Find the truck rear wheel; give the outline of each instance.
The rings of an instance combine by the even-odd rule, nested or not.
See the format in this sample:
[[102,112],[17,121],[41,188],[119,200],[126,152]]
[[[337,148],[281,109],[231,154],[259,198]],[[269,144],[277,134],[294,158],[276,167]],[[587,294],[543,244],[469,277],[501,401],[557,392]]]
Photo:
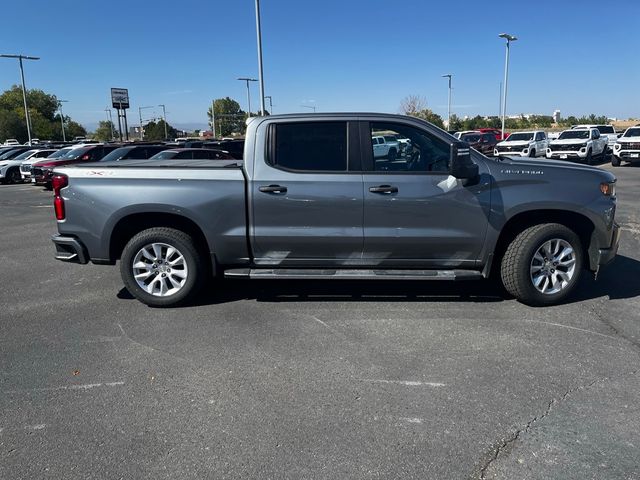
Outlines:
[[562,224],[547,223],[533,226],[518,234],[507,248],[501,262],[501,275],[503,284],[506,290],[522,303],[534,306],[557,304],[567,298],[575,288],[582,272],[583,252],[580,240],[574,232]]
[[144,230],[133,237],[126,245],[122,253],[120,266],[121,276],[128,291],[140,301],[150,306],[159,307],[171,307],[185,303],[197,293],[201,286],[204,269],[201,257],[191,236],[182,231],[171,228],[158,227]]
[[612,166],[617,167],[621,165],[621,159],[618,157],[614,155],[613,154],[611,161]]

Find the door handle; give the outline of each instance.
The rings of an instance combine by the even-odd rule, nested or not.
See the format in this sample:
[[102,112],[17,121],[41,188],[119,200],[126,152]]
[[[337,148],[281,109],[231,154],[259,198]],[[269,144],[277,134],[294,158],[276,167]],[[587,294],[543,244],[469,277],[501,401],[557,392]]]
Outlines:
[[387,185],[379,185],[381,186],[370,187],[369,190],[372,193],[380,193],[384,194],[397,193],[399,189],[395,186]]
[[260,186],[259,189],[260,192],[269,193],[286,193],[287,191],[287,187],[278,185],[269,185],[267,186]]

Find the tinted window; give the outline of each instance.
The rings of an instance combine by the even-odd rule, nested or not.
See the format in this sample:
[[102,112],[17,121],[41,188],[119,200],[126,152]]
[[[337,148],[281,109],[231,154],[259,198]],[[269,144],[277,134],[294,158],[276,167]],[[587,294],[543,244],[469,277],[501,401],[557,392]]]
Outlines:
[[483,141],[490,143],[495,139],[495,135],[491,134],[484,134],[483,137]]
[[640,136],[640,128],[630,128],[625,132],[624,137],[635,137]]
[[22,160],[26,159],[32,155],[34,155],[35,150],[28,150],[13,158],[16,160]]
[[588,139],[589,137],[589,131],[587,130],[572,130],[568,131],[565,131],[560,134],[559,139]]
[[615,130],[614,130],[613,126],[607,125],[600,125],[602,126],[598,126],[597,128],[601,134],[615,134]]
[[193,152],[189,150],[185,150],[187,151],[181,151],[176,153],[176,154],[168,158],[179,159],[190,159],[194,158],[193,156]]
[[135,150],[135,147],[121,147],[123,148],[118,148],[114,150],[102,158],[101,161],[107,162],[111,161],[115,161],[126,158],[132,158],[127,155],[130,151]]
[[461,141],[462,140],[469,143],[475,143],[479,141],[480,139],[480,135],[475,134],[471,134],[469,135],[464,135],[461,137]]
[[302,171],[347,171],[347,122],[310,122],[308,123],[276,124],[275,129],[275,150],[270,160],[273,165],[286,169]]
[[395,144],[387,145],[373,146],[374,171],[405,171],[428,172],[449,172],[450,144],[426,131],[409,125],[390,123],[371,123],[371,136],[378,136],[382,134],[386,136],[397,135],[407,139],[397,150]]

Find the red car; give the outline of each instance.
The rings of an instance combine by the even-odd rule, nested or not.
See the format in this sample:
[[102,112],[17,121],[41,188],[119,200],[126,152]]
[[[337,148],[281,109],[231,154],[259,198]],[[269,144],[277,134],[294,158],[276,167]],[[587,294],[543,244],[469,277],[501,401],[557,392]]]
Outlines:
[[494,135],[495,135],[496,140],[499,141],[506,140],[510,134],[506,132],[505,133],[504,138],[502,137],[502,133],[500,129],[490,128],[480,128],[476,130],[482,133],[490,133]]
[[68,151],[67,153],[60,157],[52,159],[46,159],[36,162],[32,165],[31,174],[32,183],[39,185],[44,185],[50,188],[54,168],[60,166],[74,164],[84,162],[99,161],[107,154],[122,145],[112,145],[90,144],[88,145],[81,145]]

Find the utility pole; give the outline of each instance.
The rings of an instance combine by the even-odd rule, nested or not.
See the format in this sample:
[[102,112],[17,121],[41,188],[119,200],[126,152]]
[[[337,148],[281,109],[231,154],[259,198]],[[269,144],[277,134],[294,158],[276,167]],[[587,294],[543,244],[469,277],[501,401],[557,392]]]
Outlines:
[[248,117],[251,117],[251,111],[250,94],[250,90],[249,83],[251,82],[255,82],[259,81],[256,79],[245,77],[241,77],[236,80],[247,82],[246,83],[247,92],[248,110]]
[[216,137],[215,118],[215,100],[212,99],[211,104],[211,118],[212,134],[212,138],[215,139]]
[[107,121],[110,123],[111,139],[113,142],[115,139],[115,127],[112,120],[112,114],[111,109],[107,107],[106,109],[105,107],[105,111],[107,114]]
[[139,107],[139,111],[140,131],[140,139],[141,141],[144,140],[144,131],[142,121],[142,115],[141,113],[143,109],[154,108],[153,106],[141,106],[143,107]]
[[65,103],[69,101],[65,100],[58,100],[58,104],[60,112],[62,133],[63,141],[64,142],[66,142],[66,138],[64,122],[64,117],[62,107],[62,103]]
[[265,92],[264,85],[263,68],[262,47],[261,24],[260,7],[259,0],[255,0],[256,20],[257,47],[258,53],[259,84],[261,104],[261,111],[260,113],[263,117],[265,114]]
[[447,129],[451,131],[451,109],[452,87],[452,74],[446,74],[441,76],[444,78],[448,78],[448,112]]
[[269,99],[269,106],[270,104],[269,112],[270,114],[274,114],[273,113],[272,96],[265,96],[265,99]]
[[161,104],[160,107],[162,107],[163,111],[164,131],[164,139],[167,140],[168,136],[167,124],[166,117],[166,108],[164,104]]
[[502,33],[498,37],[506,39],[506,54],[505,61],[504,84],[502,106],[502,139],[504,139],[505,127],[506,108],[507,102],[508,78],[509,57],[510,51],[510,43],[517,40],[517,37],[506,33]]
[[22,89],[26,123],[28,136],[28,143],[30,147],[32,145],[31,126],[29,113],[28,108],[25,82],[24,75],[23,63],[23,59],[28,60],[38,60],[41,58],[39,57],[28,56],[22,55],[0,54],[0,58],[18,58],[20,68],[22,85]]

